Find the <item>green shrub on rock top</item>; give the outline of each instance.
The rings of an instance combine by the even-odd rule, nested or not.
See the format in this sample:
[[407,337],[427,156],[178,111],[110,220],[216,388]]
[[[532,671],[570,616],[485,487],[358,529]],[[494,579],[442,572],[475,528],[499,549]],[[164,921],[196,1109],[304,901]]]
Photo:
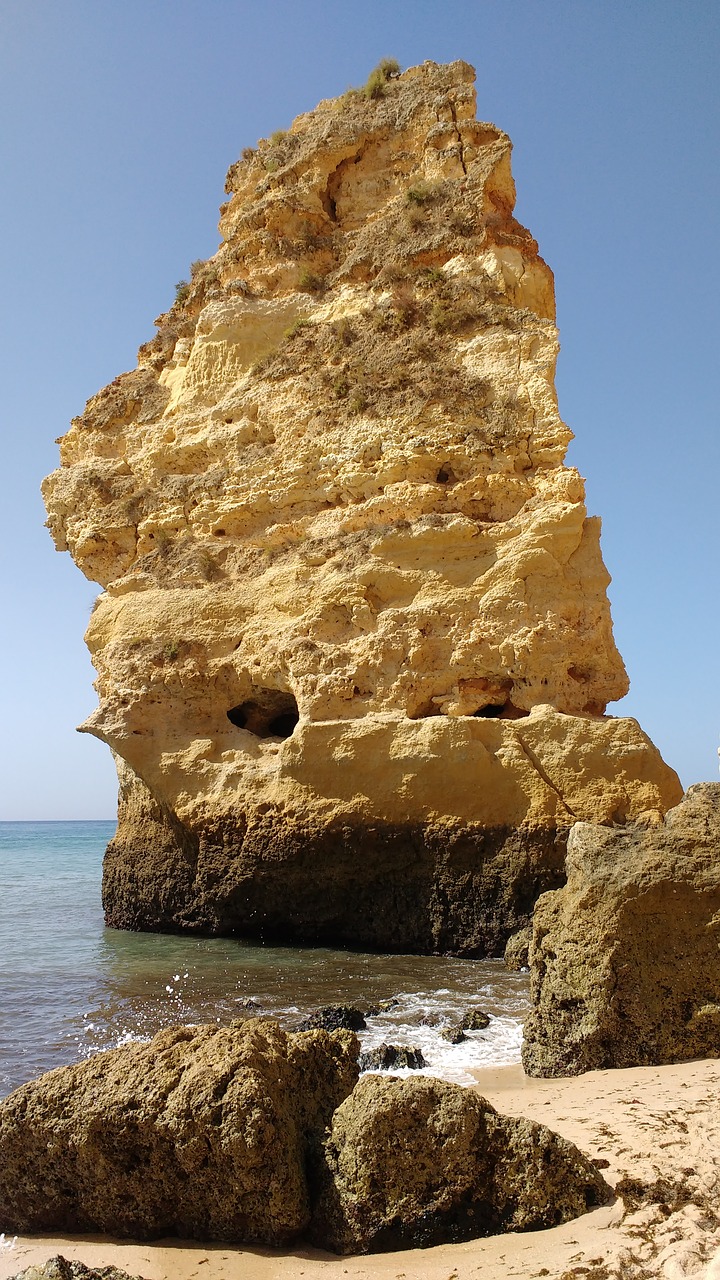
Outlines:
[[364,88],[364,93],[367,98],[373,100],[379,99],[385,95],[387,83],[394,76],[400,74],[400,66],[396,59],[384,58],[370,74]]

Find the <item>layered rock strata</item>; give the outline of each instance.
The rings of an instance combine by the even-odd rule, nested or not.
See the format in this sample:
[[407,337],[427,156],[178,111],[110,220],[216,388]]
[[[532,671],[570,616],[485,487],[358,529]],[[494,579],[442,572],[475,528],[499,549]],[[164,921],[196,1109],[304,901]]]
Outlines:
[[499,954],[509,933],[526,922],[539,892],[562,882],[566,832],[575,819],[606,822],[666,809],[680,798],[679,783],[634,721],[606,718],[605,704],[624,695],[628,681],[612,635],[597,520],[586,515],[582,477],[562,462],[571,434],[558,415],[553,379],[557,347],[552,276],[530,234],[515,219],[509,138],[493,125],[476,121],[472,68],[429,63],[321,105],[243,155],[228,175],[219,251],[194,270],[133,370],[95,396],[61,442],[61,467],[43,486],[53,537],[103,589],[87,632],[101,704],[83,728],[111,745],[120,766],[120,823],[105,864],[104,899],[108,923],[123,927],[238,932],[402,948]]
[[533,1011],[524,1028],[523,1061],[527,1074],[537,1076],[574,1075],[592,1069],[641,1066],[720,1056],[720,862],[720,784],[698,784],[690,789],[680,805],[668,812],[662,824],[611,829],[582,823],[572,828],[568,847],[566,887],[541,897],[535,910],[530,959]]

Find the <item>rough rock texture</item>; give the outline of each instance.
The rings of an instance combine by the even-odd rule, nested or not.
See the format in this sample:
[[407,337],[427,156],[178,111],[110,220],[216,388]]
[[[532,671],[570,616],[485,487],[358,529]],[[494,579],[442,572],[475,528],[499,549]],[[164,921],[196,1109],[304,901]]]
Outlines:
[[359,1053],[359,1068],[361,1072],[372,1071],[381,1071],[405,1068],[415,1070],[420,1070],[428,1065],[421,1050],[416,1047],[382,1043],[379,1047]]
[[558,415],[553,379],[557,349],[552,276],[530,234],[514,218],[509,138],[493,125],[476,121],[472,68],[461,62],[411,68],[373,100],[355,92],[324,103],[242,157],[228,174],[219,251],[194,272],[130,371],[95,396],[61,442],[61,468],[44,483],[50,530],[87,576],[104,587],[87,632],[101,705],[83,727],[111,745],[120,766],[120,825],[105,867],[104,902],[109,923],[125,927],[255,933],[379,946],[500,954],[509,932],[526,922],[539,891],[561,883],[566,831],[576,818],[605,822],[671,806],[681,795],[679,783],[633,720],[604,718],[606,703],[625,694],[628,680],[613,641],[597,519],[587,516],[582,478],[562,463],[571,434]]
[[667,813],[663,824],[609,829],[582,823],[572,828],[568,847],[567,884],[562,890],[544,895],[537,904],[530,952],[532,1013],[524,1028],[523,1061],[527,1074],[538,1076],[574,1075],[591,1069],[651,1065],[720,1055],[720,785],[707,783],[691,787],[681,804]]
[[41,1266],[32,1265],[16,1275],[12,1280],[142,1280],[142,1277],[133,1277],[112,1265],[89,1267],[77,1260],[69,1260],[60,1255],[56,1255]]
[[537,1229],[570,1220],[613,1195],[591,1162],[570,1143],[534,1121],[500,1116],[484,1098],[469,1090],[431,1078],[391,1079],[367,1075],[335,1113],[319,1164],[319,1190],[311,1230],[314,1238],[340,1253],[373,1252],[458,1241],[502,1231]]
[[519,930],[510,936],[505,947],[504,960],[506,967],[512,971],[520,971],[529,967],[529,948],[532,936],[532,926],[529,925]]
[[358,1076],[356,1038],[349,1032],[285,1034],[275,1023],[255,1021],[222,1029],[217,1027],[178,1027],[161,1032],[148,1044],[133,1044],[51,1072],[17,1090],[0,1104],[0,1231],[96,1231],[139,1238],[167,1235],[279,1245],[298,1235],[308,1224],[310,1213],[306,1172],[307,1143],[318,1140],[335,1107],[349,1094]]

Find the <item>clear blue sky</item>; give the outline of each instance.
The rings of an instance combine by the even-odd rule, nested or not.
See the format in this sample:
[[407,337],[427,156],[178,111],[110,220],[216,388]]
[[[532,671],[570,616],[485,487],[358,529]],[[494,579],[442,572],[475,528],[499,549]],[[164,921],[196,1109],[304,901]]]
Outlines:
[[478,68],[478,111],[513,137],[519,218],[532,230],[555,273],[562,350],[558,378],[561,413],[577,435],[569,457],[588,479],[589,509],[602,517],[616,636],[630,673],[632,692],[611,711],[636,716],[686,783],[717,777],[718,703],[718,438],[720,203],[718,92],[720,8],[714,0],[456,0],[449,6],[437,0],[265,0],[3,0],[0,18],[0,230],[3,265],[0,406],[3,445],[0,819],[111,817],[115,808],[114,771],[106,747],[73,729],[96,703],[82,637],[96,589],[50,544],[38,484],[57,463],[55,440],[91,395],[134,361],[192,260],[214,253],[225,170],[243,149],[325,98],[363,81],[382,55],[410,64],[464,58]]

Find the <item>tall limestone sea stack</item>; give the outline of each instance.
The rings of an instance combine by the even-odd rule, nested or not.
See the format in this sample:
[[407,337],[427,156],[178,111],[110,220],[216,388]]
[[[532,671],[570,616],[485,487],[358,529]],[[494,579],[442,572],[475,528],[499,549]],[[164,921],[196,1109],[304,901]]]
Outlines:
[[509,137],[476,118],[472,67],[461,62],[375,72],[367,88],[321,104],[244,155],[229,171],[216,256],[197,264],[131,371],[94,396],[61,442],[61,467],[44,484],[54,540],[102,590],[86,636],[98,675],[99,707],[83,727],[113,748],[120,778],[119,828],[105,858],[104,903],[110,925],[155,930],[187,929],[479,955],[496,953],[529,915],[539,893],[562,883],[566,834],[575,819],[606,824],[669,808],[680,800],[681,784],[634,721],[604,715],[629,686],[612,634],[597,520],[586,515],[582,478],[563,461],[571,434],[559,417],[553,382],[557,343],[552,275],[530,234],[514,219]]

